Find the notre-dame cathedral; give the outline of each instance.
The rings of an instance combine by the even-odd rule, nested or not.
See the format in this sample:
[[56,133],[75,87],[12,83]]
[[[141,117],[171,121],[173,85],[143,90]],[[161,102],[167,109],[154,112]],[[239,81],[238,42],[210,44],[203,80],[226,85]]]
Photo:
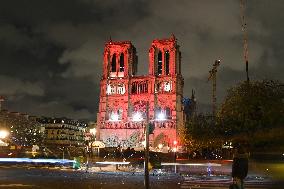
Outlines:
[[173,34],[170,38],[153,40],[149,50],[149,67],[148,75],[141,76],[137,75],[137,69],[138,59],[136,53],[136,49],[130,41],[125,41],[115,42],[110,40],[105,44],[103,64],[103,72],[100,84],[100,92],[99,111],[97,117],[97,140],[103,141],[107,147],[112,147],[118,146],[127,147],[139,147],[143,146],[145,127],[147,121],[153,123],[155,129],[150,136],[150,146],[153,147],[160,145],[171,147],[180,143],[180,133],[184,125],[184,115],[182,102],[183,96],[183,78],[181,74],[181,54],[177,40]]

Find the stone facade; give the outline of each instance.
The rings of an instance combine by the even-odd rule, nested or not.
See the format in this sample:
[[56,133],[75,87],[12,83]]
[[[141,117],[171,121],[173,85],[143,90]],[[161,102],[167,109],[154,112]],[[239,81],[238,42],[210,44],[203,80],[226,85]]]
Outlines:
[[155,147],[159,144],[163,144],[166,146],[173,146],[174,141],[179,141],[179,131],[184,125],[184,116],[182,103],[183,93],[183,78],[181,74],[181,54],[175,37],[171,36],[169,39],[153,40],[149,52],[149,75],[145,76],[137,76],[137,59],[136,50],[130,41],[116,42],[110,41],[105,44],[103,68],[103,74],[100,83],[100,96],[99,111],[97,117],[97,139],[101,140],[108,146],[138,147],[142,145],[142,141],[144,141],[144,130],[147,118],[148,116],[149,121],[155,125],[154,133],[150,135],[150,146]]
[[67,146],[84,146],[85,144],[85,133],[87,126],[87,124],[73,120],[68,119],[52,118],[39,118],[38,120],[43,128],[44,132],[44,144],[48,146],[54,146],[54,147],[58,145]]

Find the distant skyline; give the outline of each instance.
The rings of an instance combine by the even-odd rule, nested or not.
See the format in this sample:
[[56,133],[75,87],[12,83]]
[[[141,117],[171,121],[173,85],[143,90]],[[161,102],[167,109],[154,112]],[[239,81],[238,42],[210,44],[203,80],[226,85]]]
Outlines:
[[[104,43],[111,37],[113,41],[120,41],[129,40],[136,47],[138,56],[138,75],[146,75],[148,66],[148,51],[153,39],[166,38],[174,34],[178,40],[182,54],[182,73],[185,80],[184,97],[190,97],[192,88],[195,92],[197,101],[198,111],[211,112],[211,83],[206,81],[215,59],[221,59],[221,64],[217,76],[217,97],[218,103],[222,102],[228,88],[237,83],[246,79],[244,62],[239,0],[180,0],[176,1],[164,0],[149,1],[143,0],[132,1],[128,0],[111,1],[83,0],[31,0],[27,1],[17,0],[2,0],[0,6],[0,96],[5,96],[6,100],[3,108],[28,114],[94,120],[98,109],[99,83],[102,71]],[[249,71],[251,80],[262,79],[273,79],[284,81],[284,43],[284,23],[280,22],[284,19],[284,4],[282,0],[248,0],[247,4],[246,15],[248,27],[249,46]]]

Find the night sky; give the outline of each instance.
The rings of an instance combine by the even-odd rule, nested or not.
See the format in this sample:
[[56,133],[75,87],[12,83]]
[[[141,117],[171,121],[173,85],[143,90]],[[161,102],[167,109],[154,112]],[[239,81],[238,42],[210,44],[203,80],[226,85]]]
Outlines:
[[[167,38],[174,32],[181,47],[182,55],[182,72],[185,80],[184,95],[190,97],[192,88],[196,91],[196,97],[198,104],[198,111],[205,112],[210,110],[211,94],[211,83],[207,83],[208,73],[216,59],[221,59],[221,64],[218,71],[217,84],[218,103],[222,101],[229,87],[246,79],[242,53],[242,38],[240,16],[240,5],[238,0],[157,0],[151,1],[139,0],[0,0],[0,95],[7,97],[3,107],[11,111],[17,111],[34,115],[40,115],[81,119],[95,119],[98,108],[99,90],[99,82],[102,70],[104,44],[111,37],[113,41],[130,40],[137,49],[139,61],[139,75],[147,74],[148,60],[148,53],[152,40],[158,38]],[[284,22],[284,5],[283,0],[248,0],[246,13],[249,42],[249,68],[251,80],[260,79],[276,79],[284,82]]]

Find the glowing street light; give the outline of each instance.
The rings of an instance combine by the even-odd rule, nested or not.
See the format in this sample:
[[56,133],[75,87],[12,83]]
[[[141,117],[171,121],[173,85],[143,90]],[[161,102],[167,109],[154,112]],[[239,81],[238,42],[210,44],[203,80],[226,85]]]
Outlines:
[[145,140],[141,142],[144,147],[146,147],[146,140]]
[[140,112],[136,112],[133,116],[133,121],[138,122],[138,121],[142,121],[143,119],[143,118]]
[[112,115],[111,113],[111,118],[110,116],[111,121],[118,121],[119,119],[119,118],[118,114],[113,113]]
[[164,120],[165,120],[165,116],[166,117],[164,113],[159,113],[157,117],[157,120],[161,120],[159,121]]
[[173,141],[173,143],[176,147],[177,144],[177,141],[175,141],[177,140]]
[[90,132],[92,135],[96,135],[96,128],[92,128],[91,130],[90,128]]
[[0,139],[2,139],[6,138],[9,134],[9,132],[5,130],[0,130]]

